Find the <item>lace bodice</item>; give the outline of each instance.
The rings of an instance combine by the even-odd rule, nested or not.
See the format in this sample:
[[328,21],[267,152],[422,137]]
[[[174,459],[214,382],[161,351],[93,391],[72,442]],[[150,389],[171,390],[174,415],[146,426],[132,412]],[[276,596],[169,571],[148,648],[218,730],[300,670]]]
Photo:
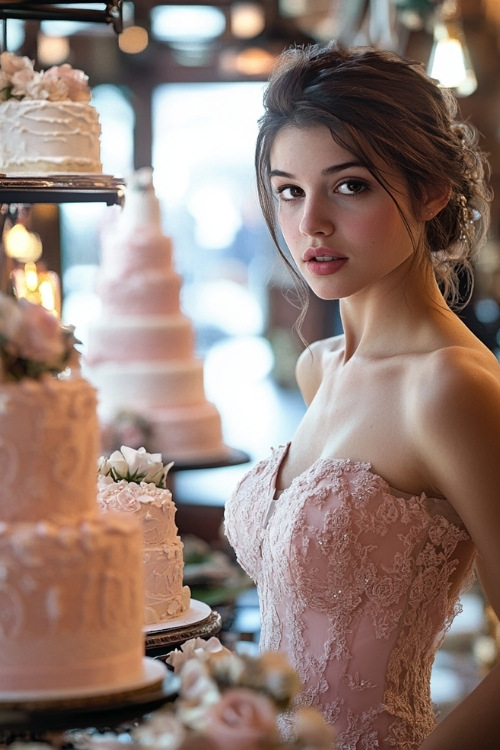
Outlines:
[[276,478],[288,446],[282,446],[250,470],[227,502],[225,514],[226,533],[240,563],[258,586],[261,614],[261,650],[285,650],[305,685],[298,702],[319,707],[337,732],[341,750],[371,750],[380,749],[415,750],[436,724],[430,696],[430,674],[435,652],[458,607],[457,596],[472,567],[473,549],[469,535],[448,502],[425,497],[397,496],[383,479],[370,471],[370,464],[343,459],[319,459],[274,500]]

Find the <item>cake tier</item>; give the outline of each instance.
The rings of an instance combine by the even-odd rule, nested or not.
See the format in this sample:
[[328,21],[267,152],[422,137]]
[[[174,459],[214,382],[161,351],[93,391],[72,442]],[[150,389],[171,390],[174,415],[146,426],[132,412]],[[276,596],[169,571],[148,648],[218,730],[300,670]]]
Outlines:
[[100,158],[100,136],[101,130],[97,112],[94,107],[84,102],[61,101],[57,102],[26,99],[20,100],[10,99],[0,103],[0,171],[8,174],[65,173],[80,172],[99,173],[103,170]]
[[190,320],[181,313],[168,316],[146,316],[100,319],[93,322],[89,328],[87,350],[85,362],[92,367],[100,363],[118,364],[125,363],[130,364],[144,362],[154,364],[159,360],[184,360],[194,357],[194,332]]
[[144,650],[143,629],[143,607],[137,606],[144,598],[141,527],[135,519],[124,514],[102,514],[97,519],[74,526],[60,527],[49,523],[29,524],[0,524],[0,567],[2,574],[0,593],[0,691],[27,691],[125,685],[141,679]]
[[98,512],[95,496],[96,463],[99,451],[99,428],[96,413],[96,392],[84,379],[66,381],[47,376],[38,381],[25,379],[18,383],[4,383],[0,385],[0,493],[1,519],[5,522],[36,522],[44,520],[60,524],[72,524],[77,520],[96,516]]
[[115,482],[107,477],[99,476],[97,497],[100,508],[104,511],[127,511],[140,521],[143,529],[144,549],[143,557],[145,582],[145,625],[152,624],[173,618],[182,614],[189,608],[190,598],[190,589],[183,585],[183,545],[178,535],[175,520],[176,509],[170,490],[156,487],[153,483],[135,483],[122,480]]
[[146,545],[171,544],[177,537],[177,528],[175,524],[175,518],[176,508],[170,490],[158,487],[151,483],[141,482],[140,484],[123,480],[116,482],[110,478],[98,475],[97,501],[100,508],[104,512],[115,511],[131,513],[139,520],[142,526],[144,541]]
[[141,232],[148,227],[161,229],[161,208],[152,183],[152,169],[146,167],[139,170],[129,179],[124,198],[124,207],[120,219],[120,226],[131,235],[135,229]]
[[99,392],[99,410],[101,418],[105,421],[113,418],[119,412],[125,410],[140,413],[146,408],[159,409],[164,407],[187,406],[199,406],[205,404],[203,362],[197,358],[190,360],[175,360],[163,362],[103,362],[91,368],[89,377]]
[[137,234],[124,230],[122,224],[124,220],[121,214],[118,220],[119,229],[114,224],[103,233],[101,245],[101,259],[100,270],[101,276],[122,279],[145,270],[154,270],[168,274],[173,271],[172,262],[172,242],[170,238],[163,235],[160,230],[145,224],[135,230]]
[[158,316],[173,315],[179,312],[180,306],[180,293],[182,281],[181,276],[172,271],[165,272],[152,269],[138,272],[127,276],[115,277],[108,276],[98,279],[96,286],[96,292],[100,299],[102,306],[102,317],[117,315],[135,315]]
[[188,586],[183,586],[183,546],[181,541],[178,537],[173,543],[156,547],[146,547],[144,551],[145,601],[145,625],[151,625],[178,617],[186,612],[190,604],[190,590]]
[[221,459],[228,454],[228,449],[223,442],[221,419],[220,414],[215,405],[207,401],[202,405],[171,408],[151,409],[143,411],[142,415],[149,423],[151,430],[151,443],[155,450],[171,460],[202,460]]

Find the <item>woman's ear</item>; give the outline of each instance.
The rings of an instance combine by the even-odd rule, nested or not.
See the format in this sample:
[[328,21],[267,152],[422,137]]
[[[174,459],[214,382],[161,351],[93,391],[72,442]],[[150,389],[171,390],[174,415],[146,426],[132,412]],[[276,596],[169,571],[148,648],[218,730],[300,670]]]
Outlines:
[[422,218],[424,221],[428,221],[435,217],[448,203],[451,195],[451,187],[447,184],[441,184],[431,189],[430,188],[426,189],[422,204]]

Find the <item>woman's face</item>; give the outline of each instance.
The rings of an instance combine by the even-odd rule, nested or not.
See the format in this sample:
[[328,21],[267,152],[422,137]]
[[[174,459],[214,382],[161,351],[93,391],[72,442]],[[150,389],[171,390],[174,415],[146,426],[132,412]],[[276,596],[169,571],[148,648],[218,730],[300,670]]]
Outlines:
[[[302,129],[290,126],[279,131],[271,151],[271,183],[279,205],[279,223],[285,240],[298,270],[315,294],[322,299],[339,299],[371,289],[406,272],[409,262],[415,251],[410,234],[393,199],[368,170],[351,153],[337,144],[326,127],[318,126]],[[423,224],[415,219],[410,209],[410,201],[403,176],[376,162],[406,218],[414,238]]]

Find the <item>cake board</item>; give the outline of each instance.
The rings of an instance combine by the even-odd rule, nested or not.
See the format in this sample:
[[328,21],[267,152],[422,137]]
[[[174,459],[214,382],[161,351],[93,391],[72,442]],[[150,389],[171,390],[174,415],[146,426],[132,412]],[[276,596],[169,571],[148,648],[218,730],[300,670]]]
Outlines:
[[191,598],[189,610],[181,616],[161,623],[155,623],[144,628],[146,655],[159,660],[166,657],[171,651],[179,647],[188,640],[198,637],[203,638],[209,638],[218,634],[222,626],[222,619],[220,614],[212,609],[205,603]]
[[117,726],[127,721],[134,721],[178,697],[179,679],[163,664],[157,660],[145,656],[143,663],[143,674],[141,679],[131,684],[112,688],[104,686],[88,689],[71,689],[31,691],[0,693],[0,743],[3,736],[13,737],[17,734],[25,734],[86,728],[90,726],[98,729]]

